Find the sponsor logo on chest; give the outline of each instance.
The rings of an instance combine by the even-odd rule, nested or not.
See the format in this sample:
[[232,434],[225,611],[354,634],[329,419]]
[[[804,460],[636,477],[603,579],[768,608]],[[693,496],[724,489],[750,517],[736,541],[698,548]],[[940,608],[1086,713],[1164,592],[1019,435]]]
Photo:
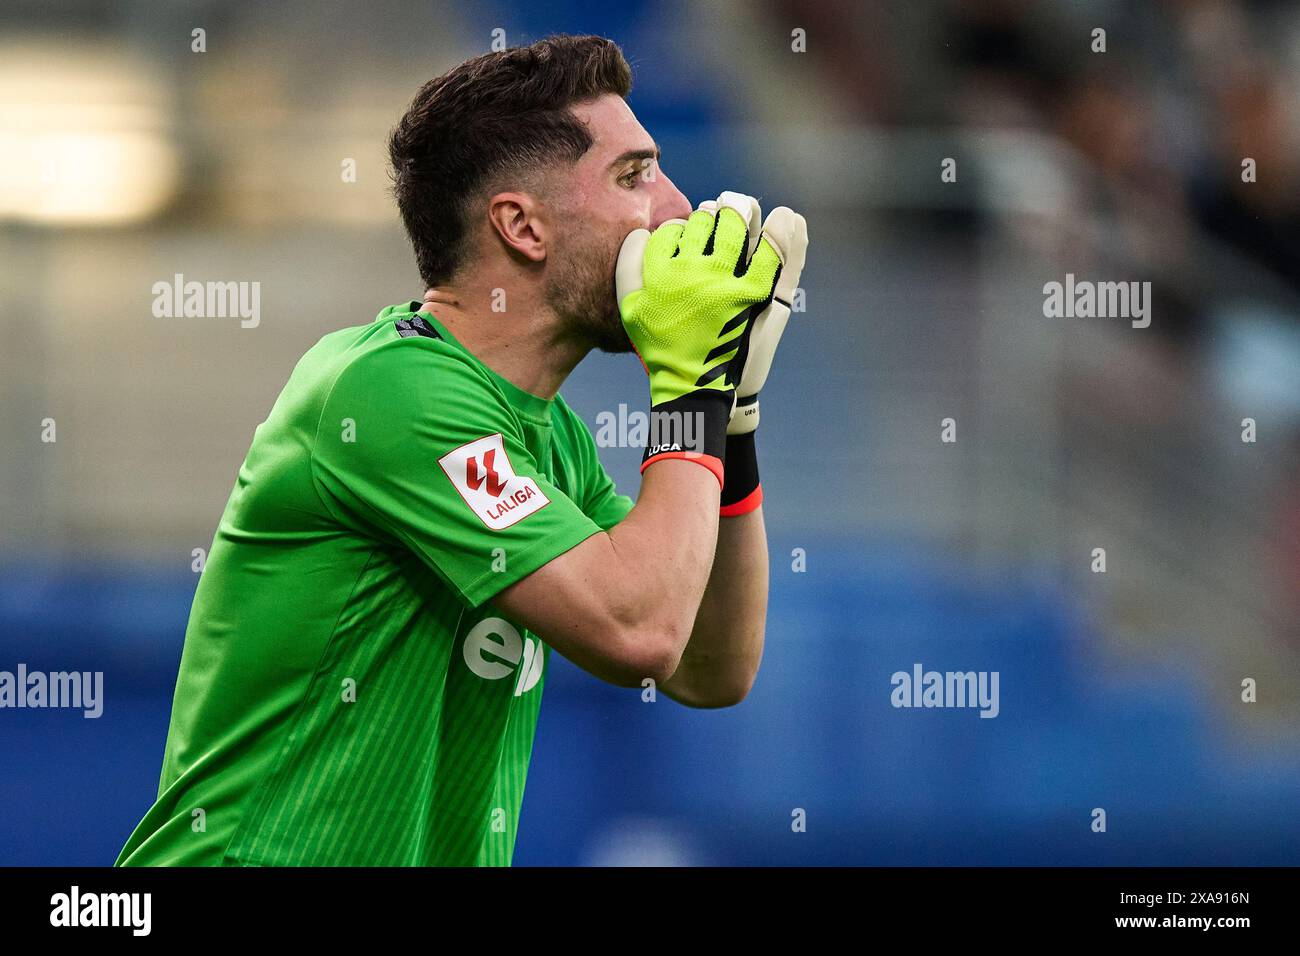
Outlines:
[[498,617],[489,617],[480,621],[466,634],[462,647],[463,660],[472,673],[483,679],[493,681],[513,677],[515,682],[513,695],[518,697],[535,687],[541,678],[544,666],[545,656],[543,644],[531,636],[524,637],[510,622]]

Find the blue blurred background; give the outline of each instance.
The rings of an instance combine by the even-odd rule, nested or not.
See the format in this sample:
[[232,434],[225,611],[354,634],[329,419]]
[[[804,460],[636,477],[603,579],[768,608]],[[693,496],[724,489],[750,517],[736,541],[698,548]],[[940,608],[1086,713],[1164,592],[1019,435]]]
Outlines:
[[[812,239],[804,311],[795,315],[766,391],[760,444],[773,566],[766,651],[756,689],[738,708],[700,713],[602,685],[557,657],[549,671],[515,864],[1300,864],[1300,37],[1300,8],[1285,2],[683,2],[285,3],[10,0],[0,25],[0,669],[104,671],[106,704],[99,720],[66,710],[0,710],[0,864],[109,864],[154,796],[190,597],[194,548],[207,548],[248,443],[299,355],[321,336],[423,292],[387,190],[382,142],[419,83],[502,38],[517,45],[553,32],[597,32],[619,41],[636,71],[631,107],[664,149],[664,168],[694,202],[734,187],[806,213]],[[152,284],[173,277],[261,282],[262,322],[153,318]],[[1000,672],[1000,713],[892,708],[890,674],[924,668]],[[1153,283],[1152,323],[1043,316],[1043,285],[1066,277]],[[600,412],[645,406],[644,379],[633,358],[591,356],[562,392],[593,428]],[[639,451],[602,450],[620,489],[635,494]],[[1092,809],[1106,809],[1107,832],[1092,832]],[[57,442],[41,442],[42,420],[57,422]],[[1093,548],[1106,549],[1106,573],[1092,572]],[[957,442],[939,440],[945,418],[955,420]],[[1257,682],[1258,701],[1242,702],[1244,679]]]

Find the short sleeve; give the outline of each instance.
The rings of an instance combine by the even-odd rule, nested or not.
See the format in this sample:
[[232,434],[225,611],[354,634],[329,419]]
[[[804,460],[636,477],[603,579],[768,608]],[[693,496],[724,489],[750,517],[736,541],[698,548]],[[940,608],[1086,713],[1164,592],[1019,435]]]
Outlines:
[[571,446],[574,450],[578,468],[578,486],[582,491],[574,494],[582,511],[603,530],[608,530],[624,519],[634,506],[633,499],[617,492],[615,483],[601,464],[596,444],[586,424],[560,399],[556,399],[561,405]]
[[519,423],[504,396],[485,373],[451,345],[419,336],[386,342],[353,360],[340,374],[324,403],[314,444],[313,477],[325,507],[341,521],[395,541],[416,554],[470,606],[476,606],[602,529],[581,507],[554,486],[527,449]]

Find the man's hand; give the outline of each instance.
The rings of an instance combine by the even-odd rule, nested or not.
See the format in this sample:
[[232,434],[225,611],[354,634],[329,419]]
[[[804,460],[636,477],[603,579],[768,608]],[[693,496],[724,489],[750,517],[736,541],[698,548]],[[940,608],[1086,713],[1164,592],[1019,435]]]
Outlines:
[[771,299],[783,267],[783,254],[776,242],[789,242],[784,227],[772,236],[756,231],[760,211],[756,200],[738,193],[724,193],[718,200],[702,204],[687,221],[669,220],[653,233],[635,229],[624,242],[616,272],[616,289],[625,328],[649,375],[652,395],[651,435],[641,469],[663,457],[685,458],[707,466],[722,484],[729,426],[756,316]]
[[763,235],[779,252],[783,264],[770,300],[753,321],[736,391],[736,402],[728,427],[728,435],[752,433],[757,427],[759,422],[758,394],[765,383],[778,345],[791,313],[791,305],[805,262],[808,238],[805,218],[786,207],[778,207],[771,212],[763,224]]
[[[805,263],[808,238],[805,218],[786,207],[775,208],[762,225],[761,232],[778,251],[782,264],[771,299],[755,308],[760,310],[752,322],[747,339],[732,364],[731,374],[738,379],[735,402],[727,430],[728,436],[754,432],[759,422],[758,394],[766,381],[776,349],[791,313],[791,303]],[[751,254],[759,238],[759,223],[762,219],[760,204],[756,198],[727,190],[716,199],[702,202],[699,208],[716,212],[723,206],[734,208],[749,224],[751,239]]]
[[623,323],[650,376],[652,407],[704,391],[716,392],[730,400],[735,384],[726,374],[748,328],[747,310],[770,297],[781,265],[781,256],[771,243],[760,242],[750,258],[749,226],[733,207],[714,210],[698,208],[688,220],[668,220],[652,234],[643,229],[634,230],[623,242],[616,271],[616,290]]

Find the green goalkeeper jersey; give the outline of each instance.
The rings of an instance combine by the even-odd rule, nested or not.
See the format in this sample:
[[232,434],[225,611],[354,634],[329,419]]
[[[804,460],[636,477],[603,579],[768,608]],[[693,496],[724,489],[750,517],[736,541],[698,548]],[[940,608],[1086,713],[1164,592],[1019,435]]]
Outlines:
[[128,839],[117,865],[509,865],[550,651],[540,639],[492,607],[492,596],[626,515],[632,502],[615,491],[585,425],[559,397],[549,401],[518,389],[474,358],[418,301],[384,309],[372,324],[329,333],[302,357],[267,418],[257,429],[220,524],[195,596],[185,638],[156,802]]

